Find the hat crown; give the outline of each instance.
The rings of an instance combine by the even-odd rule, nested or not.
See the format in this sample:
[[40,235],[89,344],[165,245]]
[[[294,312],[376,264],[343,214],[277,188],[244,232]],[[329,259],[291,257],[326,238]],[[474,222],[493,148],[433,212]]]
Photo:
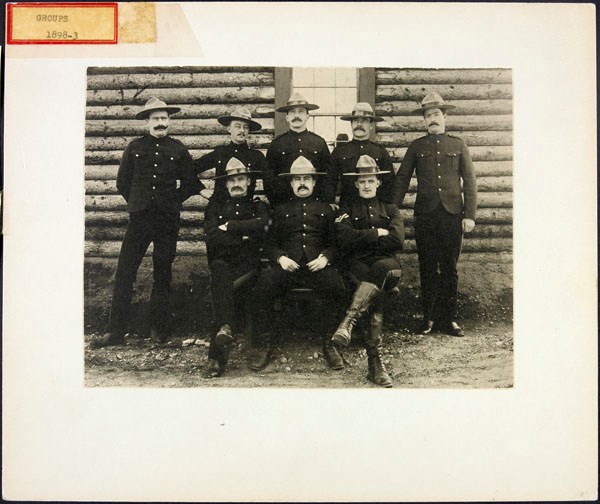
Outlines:
[[290,97],[287,103],[288,105],[289,106],[297,104],[306,104],[308,103],[304,96],[297,92],[294,92]]
[[232,157],[228,162],[226,166],[225,172],[228,176],[232,175],[243,174],[247,174],[249,170],[238,158]]
[[353,116],[374,116],[374,112],[372,106],[367,102],[358,102],[354,107],[352,113]]
[[292,164],[290,168],[290,174],[308,174],[315,173],[316,169],[310,160],[303,156],[299,156]]
[[231,114],[231,118],[234,119],[243,119],[248,121],[252,120],[251,114],[250,110],[246,107],[240,107],[232,112]]
[[434,92],[430,92],[426,94],[421,103],[422,107],[434,105],[436,104],[445,105],[445,103],[442,97],[438,93]]
[[367,155],[361,155],[356,165],[356,172],[362,174],[367,174],[374,173],[378,172],[378,167],[376,161],[371,156]]

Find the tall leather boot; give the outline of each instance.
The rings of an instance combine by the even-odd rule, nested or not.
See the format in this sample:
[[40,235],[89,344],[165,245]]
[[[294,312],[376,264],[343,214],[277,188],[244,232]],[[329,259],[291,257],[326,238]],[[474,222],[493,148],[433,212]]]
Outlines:
[[381,353],[382,347],[383,313],[376,312],[372,315],[370,337],[365,340],[365,346],[367,351],[368,361],[368,373],[367,378],[372,382],[380,386],[388,388],[392,387],[392,381],[382,361]]
[[326,360],[329,367],[335,370],[340,370],[344,368],[344,364],[343,359],[338,351],[331,338],[327,334],[323,340],[323,354]]
[[380,289],[374,284],[367,282],[361,282],[354,295],[351,305],[348,309],[345,316],[332,337],[334,343],[347,347],[351,340],[352,330],[358,319],[367,311],[374,300],[380,294]]

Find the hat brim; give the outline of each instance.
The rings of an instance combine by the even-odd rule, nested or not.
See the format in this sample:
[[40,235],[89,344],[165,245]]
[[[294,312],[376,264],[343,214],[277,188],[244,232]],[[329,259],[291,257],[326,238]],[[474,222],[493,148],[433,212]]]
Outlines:
[[254,176],[258,175],[262,173],[261,171],[248,171],[248,172],[232,174],[221,175],[208,178],[208,180],[211,180],[224,179],[236,176],[243,175]]
[[313,110],[315,110],[320,108],[318,105],[314,104],[306,103],[308,104],[302,104],[290,105],[282,106],[276,109],[276,112],[283,112],[287,113],[288,111],[293,109],[296,108],[304,108],[308,110],[308,111]]
[[372,121],[373,122],[379,122],[384,121],[384,118],[379,116],[356,116],[348,115],[346,116],[341,116],[340,119],[344,121],[352,121],[353,119],[362,118],[366,118]]
[[290,173],[286,172],[284,173],[278,174],[278,177],[291,177],[295,176],[312,175],[320,176],[322,175],[326,175],[326,173],[324,172],[310,172]]
[[409,114],[414,115],[422,115],[424,112],[428,110],[437,108],[443,111],[451,110],[456,108],[456,106],[452,105],[430,105],[432,106],[428,106],[417,108],[419,109],[415,109]]
[[228,127],[232,121],[235,120],[243,121],[249,124],[249,130],[252,132],[262,129],[262,125],[255,121],[240,117],[236,116],[227,115],[225,116],[221,116],[216,120],[222,125]]
[[343,173],[344,176],[353,176],[372,175],[379,175],[391,173],[391,171],[377,171],[379,172],[367,173],[359,173],[353,172],[347,173]]
[[153,112],[160,111],[166,111],[169,115],[177,113],[181,111],[181,108],[168,106],[166,107],[162,106],[157,108],[146,109],[136,114],[135,119],[144,119],[148,118],[149,114]]

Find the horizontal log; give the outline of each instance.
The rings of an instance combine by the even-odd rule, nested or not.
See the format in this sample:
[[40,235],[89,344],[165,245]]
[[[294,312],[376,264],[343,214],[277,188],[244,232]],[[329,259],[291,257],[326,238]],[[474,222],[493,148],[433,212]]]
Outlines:
[[[446,128],[449,131],[455,131],[459,132],[471,130],[472,131],[511,131],[513,126],[512,115],[504,114],[506,115],[447,115]],[[419,116],[384,116],[384,121],[377,123],[377,132],[411,132],[415,131],[424,133],[425,129],[423,118]]]
[[[110,241],[93,241],[85,240],[84,253],[86,257],[118,257],[122,243],[120,240]],[[204,242],[200,241],[178,241],[177,246],[177,254],[191,256],[206,254],[206,247]],[[150,244],[145,256],[151,256],[153,249],[153,244]]]
[[219,87],[242,86],[274,86],[274,72],[232,72],[216,73],[196,72],[151,74],[129,73],[102,75],[89,75],[87,85],[88,90],[127,89],[158,88],[183,87]]
[[[85,218],[85,225],[93,227],[96,226],[126,226],[129,220],[129,214],[124,209],[120,211],[86,211]],[[204,211],[184,210],[180,214],[180,220],[181,226],[197,226],[202,224],[204,220]]]
[[[126,209],[126,203],[123,197],[119,195],[85,195],[85,206],[86,210],[108,210],[113,211]],[[183,203],[183,209],[188,210],[205,210],[207,203],[207,199],[200,195],[193,195]]]
[[[473,161],[508,161],[512,160],[512,146],[473,146],[469,148]],[[403,159],[407,149],[406,147],[387,147],[388,151],[393,161],[397,162]]]
[[[489,177],[512,176],[512,161],[479,161],[474,163],[475,171],[478,177]],[[395,172],[397,172],[401,163],[395,162],[393,164]],[[87,166],[86,169],[86,178],[89,178],[87,174]]]
[[[456,108],[449,112],[448,117],[463,115],[501,115],[512,114],[513,104],[512,99],[486,99],[480,100],[474,99],[470,99],[460,100],[456,99],[451,102]],[[403,116],[410,116],[411,112],[419,107],[419,101],[413,101],[389,100],[379,99],[375,106],[375,110],[377,114],[385,116],[389,115],[392,116],[398,115]]]
[[[217,118],[232,112],[240,106],[240,104],[231,103],[217,104],[192,104],[172,103],[171,105],[178,107],[182,109],[173,117],[179,119],[200,119]],[[86,119],[135,119],[135,115],[143,108],[138,105],[103,105],[99,106],[86,106]],[[250,111],[253,117],[274,117],[275,109],[274,104],[264,103],[255,103],[251,104],[244,104]]]
[[129,66],[101,67],[91,66],[87,68],[87,75],[133,74],[142,73],[143,74],[181,73],[189,73],[200,72],[204,73],[253,72],[274,72],[274,67],[256,66]]
[[[487,252],[503,253],[512,251],[512,238],[480,238],[474,237],[464,239],[462,249],[463,253],[470,253],[474,252],[478,253]],[[107,241],[95,241],[87,240],[85,243],[85,257],[118,257],[121,245],[121,240]],[[177,255],[187,256],[206,255],[206,250],[205,243],[201,241],[178,241],[177,246]],[[405,253],[412,253],[416,252],[416,246],[414,240],[406,240],[404,246]],[[145,256],[151,256],[153,247],[151,244]]]
[[[199,149],[210,150],[221,145],[227,145],[230,141],[230,135],[179,135],[172,135],[182,142],[187,149]],[[139,137],[131,136],[113,136],[111,137],[86,137],[85,142],[86,150],[94,151],[103,150],[119,150],[122,152],[130,142]],[[256,133],[249,137],[249,145],[253,148],[267,148],[273,139],[273,135]]]
[[[110,179],[112,180],[86,180],[85,185],[85,193],[88,195],[115,195],[119,194],[116,185],[116,180]],[[214,189],[215,180],[203,179],[202,182],[206,189],[210,191]],[[262,179],[257,179],[255,189],[256,193],[262,193],[263,187]]]
[[[512,145],[512,131],[466,131],[456,132],[449,130],[449,133],[459,137],[469,146],[508,146]],[[412,141],[423,136],[423,132],[396,132],[392,133],[377,133],[377,141],[387,147],[408,147]]]
[[418,107],[421,101],[428,92],[436,92],[440,94],[448,104],[453,104],[451,100],[478,99],[476,100],[497,99],[507,99],[512,97],[512,84],[422,84],[418,85],[410,84],[405,85],[378,85],[376,88],[376,101],[391,100],[410,100],[414,102],[415,107]]
[[[478,192],[512,192],[513,186],[513,177],[481,177],[477,177]],[[416,176],[412,176],[409,186],[409,192],[415,192],[417,188],[417,181]],[[87,190],[87,183],[86,185],[86,192]]]
[[[86,226],[85,233],[85,240],[92,241],[122,241],[126,231],[126,226],[123,225],[119,226]],[[473,230],[469,235],[469,238],[511,238],[513,231],[512,225],[497,225],[477,224]],[[179,232],[178,239],[181,241],[201,241],[205,240],[205,235],[203,226],[203,222],[196,222],[195,226],[182,226]],[[415,239],[414,228],[412,225],[406,225],[405,232],[406,239]]]
[[376,71],[376,84],[418,84],[427,83],[428,85],[435,84],[479,84],[483,83],[508,84],[512,83],[512,71],[509,69],[477,69],[473,68],[457,69],[432,69],[410,68],[395,69],[385,68],[378,68]]
[[168,103],[195,103],[199,104],[214,103],[242,103],[261,102],[274,100],[274,88],[269,86],[263,87],[234,87],[212,88],[172,88],[162,89],[148,88],[141,91],[135,90],[95,90],[87,91],[87,105],[99,105],[126,104],[143,106],[150,97],[155,96]]
[[[146,121],[134,120],[87,120],[85,127],[86,136],[140,136],[148,133],[148,127]],[[216,119],[200,119],[188,120],[174,119],[170,121],[169,133],[175,136],[182,135],[226,134],[227,128],[219,123]],[[254,120],[262,125],[261,133],[268,133],[272,134],[274,130],[274,120],[271,118],[258,118]]]

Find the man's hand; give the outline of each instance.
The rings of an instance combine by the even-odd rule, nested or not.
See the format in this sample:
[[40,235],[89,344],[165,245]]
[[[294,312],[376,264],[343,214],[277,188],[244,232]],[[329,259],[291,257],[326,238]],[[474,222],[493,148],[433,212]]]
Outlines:
[[389,235],[389,230],[381,228],[377,228],[378,237],[385,236]]
[[285,256],[281,256],[280,258],[279,256],[278,262],[281,267],[284,271],[292,272],[297,271],[300,267],[300,265],[293,260]]
[[310,272],[316,272],[321,270],[327,266],[329,262],[328,258],[324,255],[320,255],[320,256],[313,260],[307,263],[307,266]]
[[225,222],[227,223],[218,226],[218,230],[219,229],[226,232],[228,229],[228,222]]
[[464,233],[469,233],[474,229],[475,225],[475,221],[471,219],[464,218],[462,221],[462,229]]

